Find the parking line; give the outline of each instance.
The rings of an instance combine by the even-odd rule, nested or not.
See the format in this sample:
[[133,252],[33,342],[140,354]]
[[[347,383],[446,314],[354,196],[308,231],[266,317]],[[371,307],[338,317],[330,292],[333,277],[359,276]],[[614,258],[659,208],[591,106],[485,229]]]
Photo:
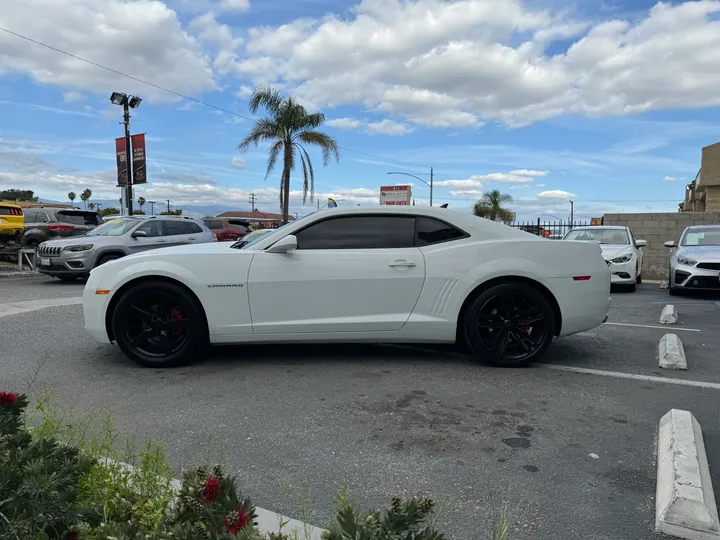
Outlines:
[[[607,322],[602,325],[623,326],[645,328],[667,330],[669,326],[642,325],[638,324],[623,323]],[[698,329],[680,328],[672,327],[673,331],[681,331],[698,332],[702,330]]]
[[720,383],[715,383],[682,379],[660,377],[601,370],[561,365],[537,363],[536,366],[548,369],[571,372],[581,374],[598,375],[617,378],[669,384],[689,386],[710,389],[720,390]]

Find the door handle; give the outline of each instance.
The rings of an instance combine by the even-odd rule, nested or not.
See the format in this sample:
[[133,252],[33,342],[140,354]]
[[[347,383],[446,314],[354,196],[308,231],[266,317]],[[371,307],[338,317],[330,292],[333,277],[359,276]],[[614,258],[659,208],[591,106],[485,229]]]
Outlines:
[[402,260],[397,260],[390,263],[389,264],[390,267],[415,267],[416,263],[412,261]]
[[193,241],[197,240],[196,239],[196,237],[189,237],[188,240]]
[[166,243],[167,241],[168,240],[161,239],[156,241],[158,242],[156,243]]

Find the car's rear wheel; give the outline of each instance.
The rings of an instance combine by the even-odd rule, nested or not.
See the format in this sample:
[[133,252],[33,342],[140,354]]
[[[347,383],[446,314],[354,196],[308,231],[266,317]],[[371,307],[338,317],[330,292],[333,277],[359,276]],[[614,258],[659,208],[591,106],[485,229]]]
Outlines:
[[535,288],[529,285],[520,283],[509,283],[494,286],[483,292],[473,300],[466,312],[464,323],[464,331],[468,344],[472,350],[483,362],[502,367],[524,367],[541,358],[552,341],[555,326],[553,310],[546,298]]
[[196,361],[202,347],[207,341],[207,327],[203,311],[197,300],[183,288],[175,284],[157,281],[142,282],[126,291],[118,302],[112,315],[112,328],[115,339],[120,347],[127,356],[139,364],[149,367],[171,367]]

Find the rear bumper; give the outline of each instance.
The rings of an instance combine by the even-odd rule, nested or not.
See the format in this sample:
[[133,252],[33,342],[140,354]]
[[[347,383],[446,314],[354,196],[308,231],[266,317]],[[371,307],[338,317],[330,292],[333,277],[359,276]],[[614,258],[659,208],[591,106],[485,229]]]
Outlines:
[[544,280],[543,283],[555,297],[558,303],[562,318],[562,324],[559,337],[570,335],[597,327],[607,320],[610,306],[610,292],[611,280],[608,270],[593,274],[588,281],[575,281],[570,277]]

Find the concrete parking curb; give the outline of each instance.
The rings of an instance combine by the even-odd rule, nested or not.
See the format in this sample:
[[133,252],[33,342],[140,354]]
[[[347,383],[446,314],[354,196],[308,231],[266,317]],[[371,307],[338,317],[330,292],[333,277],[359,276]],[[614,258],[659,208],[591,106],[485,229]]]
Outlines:
[[668,303],[662,310],[660,318],[660,324],[676,324],[678,320],[678,315],[677,310],[674,305]]
[[720,540],[720,525],[701,428],[692,414],[688,411],[673,409],[660,419],[658,437],[656,508],[656,531],[690,540]]
[[660,340],[658,348],[658,355],[659,367],[669,369],[674,369],[687,370],[687,361],[682,342],[676,334],[665,334]]

